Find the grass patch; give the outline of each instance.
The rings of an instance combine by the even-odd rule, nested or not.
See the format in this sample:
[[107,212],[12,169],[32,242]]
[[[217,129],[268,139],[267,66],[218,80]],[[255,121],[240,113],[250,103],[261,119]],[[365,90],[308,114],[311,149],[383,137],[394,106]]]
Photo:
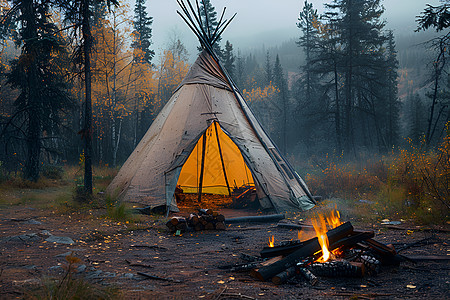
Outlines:
[[113,287],[107,287],[93,284],[84,279],[85,278],[75,276],[75,267],[80,261],[80,259],[69,254],[66,258],[66,264],[64,265],[65,273],[59,278],[46,278],[42,280],[42,284],[31,290],[25,291],[24,295],[24,299],[53,299],[57,300],[74,299],[123,299],[123,294],[121,290]]

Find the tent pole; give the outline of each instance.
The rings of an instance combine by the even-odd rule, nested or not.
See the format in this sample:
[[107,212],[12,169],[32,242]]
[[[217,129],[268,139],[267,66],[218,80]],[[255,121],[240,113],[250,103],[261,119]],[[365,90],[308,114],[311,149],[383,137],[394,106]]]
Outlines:
[[220,144],[218,132],[217,121],[214,121],[214,125],[216,133],[217,142],[218,144],[218,148],[220,156],[221,162],[226,183],[228,191],[230,197],[232,196],[231,191],[228,180],[226,172],[225,165],[221,148],[221,144]]
[[201,166],[199,182],[198,199],[199,204],[201,201],[201,197],[203,184],[204,166],[205,159],[206,143],[206,139],[207,131],[205,131],[202,138],[203,138],[202,145],[202,151]]

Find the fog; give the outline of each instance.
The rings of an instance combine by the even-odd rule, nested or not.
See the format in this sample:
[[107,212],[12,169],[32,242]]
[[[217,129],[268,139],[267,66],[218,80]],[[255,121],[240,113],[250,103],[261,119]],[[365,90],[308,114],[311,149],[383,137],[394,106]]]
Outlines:
[[[236,12],[237,16],[224,33],[223,40],[230,40],[236,50],[246,51],[255,48],[259,48],[264,45],[268,47],[280,44],[284,41],[297,37],[300,33],[296,25],[299,13],[305,1],[297,0],[213,0],[211,1],[217,12],[221,12],[223,7],[227,8],[226,17],[230,17]],[[175,0],[147,0],[147,8],[149,15],[154,18],[153,27],[153,46],[156,52],[161,52],[174,37],[179,38],[187,47],[191,55],[195,54],[198,43],[194,35],[183,22],[176,12],[179,8]],[[387,22],[386,29],[393,29],[396,35],[411,35],[416,27],[415,19],[425,7],[427,3],[438,6],[439,0],[426,1],[422,0],[386,0],[382,2],[385,8],[383,19]],[[332,1],[314,0],[309,0],[320,14],[324,11],[324,4]],[[133,1],[131,7],[135,7]]]

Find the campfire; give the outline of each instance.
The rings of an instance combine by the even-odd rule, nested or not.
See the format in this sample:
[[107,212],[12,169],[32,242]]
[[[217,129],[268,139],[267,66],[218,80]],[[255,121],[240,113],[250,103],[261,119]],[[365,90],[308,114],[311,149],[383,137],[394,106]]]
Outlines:
[[350,222],[341,222],[338,210],[334,210],[324,215],[319,215],[312,219],[313,228],[309,228],[315,231],[315,237],[305,240],[300,239],[302,233],[298,234],[299,239],[276,242],[274,236],[269,237],[269,243],[260,252],[260,256],[243,255],[242,258],[248,262],[232,266],[231,271],[239,272],[244,271],[250,271],[251,276],[262,281],[271,281],[276,284],[282,284],[297,276],[303,276],[313,285],[318,281],[317,276],[338,277],[360,277],[379,273],[381,265],[397,264],[399,260],[395,250],[392,246],[385,245],[374,240],[374,232],[356,230]]

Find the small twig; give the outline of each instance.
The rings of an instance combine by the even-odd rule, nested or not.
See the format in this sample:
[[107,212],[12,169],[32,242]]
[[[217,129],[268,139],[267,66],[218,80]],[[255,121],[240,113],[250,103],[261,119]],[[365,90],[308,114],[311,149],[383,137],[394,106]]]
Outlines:
[[215,300],[219,300],[226,290],[227,288],[227,286],[225,286],[225,287],[215,298]]
[[241,294],[242,293],[223,293],[222,296],[231,297],[235,297],[245,299],[256,300],[256,298],[255,298]]
[[160,249],[159,250],[167,251],[168,250],[167,248],[155,245],[136,244],[131,244],[133,245],[130,245],[130,247],[141,248]]
[[145,277],[149,279],[151,279],[165,281],[178,283],[182,282],[179,280],[175,280],[171,278],[165,278],[149,274],[142,272],[137,272],[137,274]]

